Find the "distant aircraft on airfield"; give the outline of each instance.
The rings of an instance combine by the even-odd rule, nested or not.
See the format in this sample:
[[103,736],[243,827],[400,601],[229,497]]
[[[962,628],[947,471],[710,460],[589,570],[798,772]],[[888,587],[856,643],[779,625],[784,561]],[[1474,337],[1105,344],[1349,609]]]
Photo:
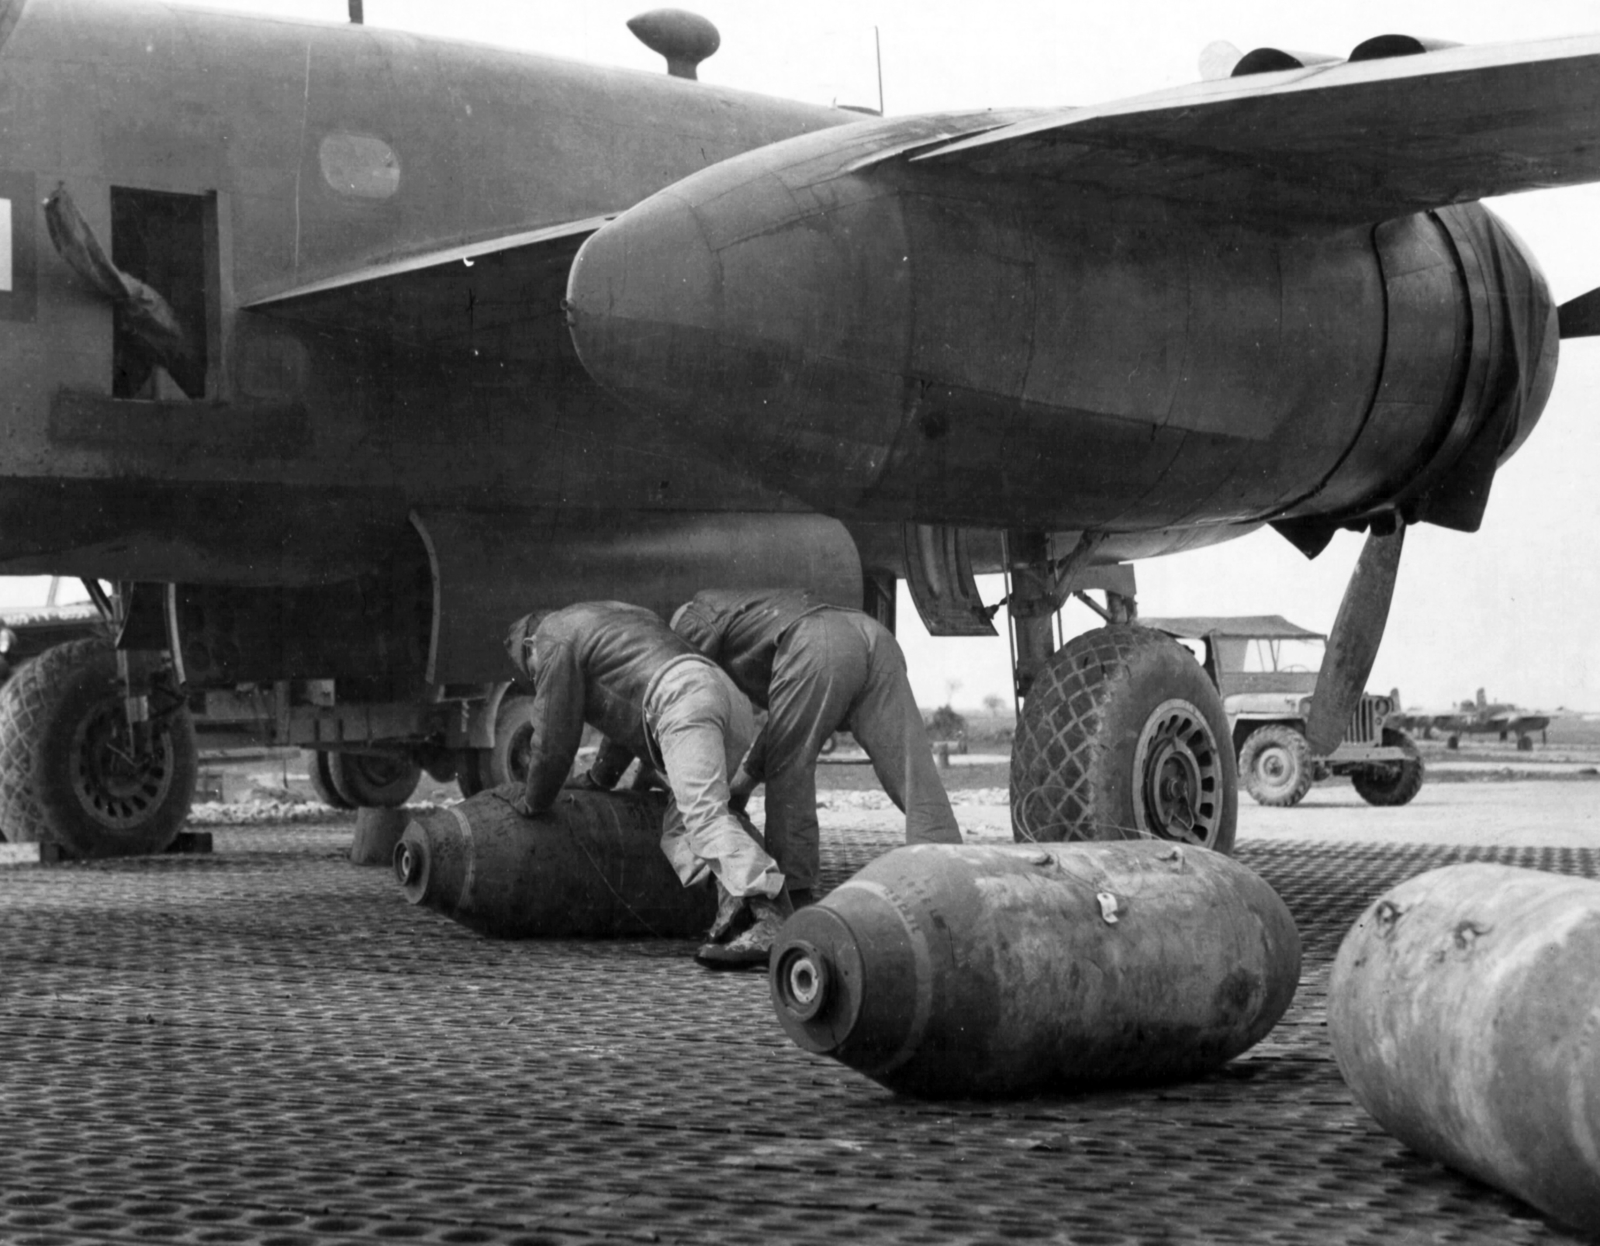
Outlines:
[[1412,709],[1390,719],[1409,729],[1421,732],[1424,738],[1431,738],[1437,733],[1446,734],[1447,748],[1458,748],[1461,735],[1495,733],[1502,742],[1515,736],[1519,752],[1532,750],[1532,732],[1540,732],[1542,737],[1551,721],[1560,714],[1520,708],[1512,704],[1487,702],[1484,688],[1478,688],[1475,700],[1463,700],[1454,710],[1439,712]]

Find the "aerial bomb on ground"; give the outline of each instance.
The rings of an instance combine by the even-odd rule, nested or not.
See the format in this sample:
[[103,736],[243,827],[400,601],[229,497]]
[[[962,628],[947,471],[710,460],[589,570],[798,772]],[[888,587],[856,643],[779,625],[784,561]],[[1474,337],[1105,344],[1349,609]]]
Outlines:
[[779,1022],[800,1047],[838,1060],[897,1092],[927,1098],[994,1097],[1194,1076],[1224,1064],[1267,1035],[1293,999],[1300,971],[1300,938],[1284,902],[1251,870],[1216,852],[1158,841],[978,846],[919,845],[897,849],[868,865],[817,905],[803,909],[785,924],[770,961],[770,987]]
[[659,793],[563,791],[550,811],[533,818],[522,817],[511,807],[522,786],[511,785],[482,793],[454,807],[414,818],[394,850],[394,867],[408,901],[439,912],[483,934],[501,938],[646,936],[693,939],[704,935],[715,915],[716,898],[709,884],[684,888],[659,847],[666,797]]
[[1387,892],[1366,911],[1345,937],[1332,968],[1328,999],[1329,1032],[1338,1066],[1358,1101],[1384,1128],[1410,1148],[1525,1200],[1552,1217],[1591,1232],[1600,1227],[1600,882],[1490,864],[1461,864],[1424,873]]

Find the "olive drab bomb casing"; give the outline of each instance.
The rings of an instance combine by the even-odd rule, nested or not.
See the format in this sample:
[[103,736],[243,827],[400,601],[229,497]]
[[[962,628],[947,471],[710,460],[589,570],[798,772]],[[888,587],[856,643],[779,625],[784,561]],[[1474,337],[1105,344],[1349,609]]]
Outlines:
[[1220,853],[1170,843],[1136,842],[978,846],[919,845],[897,849],[867,866],[817,905],[801,910],[784,926],[771,958],[770,984],[779,1022],[801,1048],[835,1058],[899,1093],[929,1098],[996,1097],[1042,1090],[1184,1077],[1222,1065],[1266,1035],[1291,1003],[1298,982],[1301,953],[1299,934],[1283,901],[1255,873]]
[[662,794],[563,791],[549,812],[529,819],[515,813],[510,803],[522,794],[521,785],[511,785],[482,793],[450,809],[424,815],[410,822],[394,852],[395,870],[407,899],[441,913],[480,933],[499,938],[652,936],[693,939],[704,935],[714,918],[717,900],[710,884],[683,887],[659,846],[666,797]]
[[1356,1098],[1380,1125],[1408,1147],[1525,1200],[1550,1216],[1592,1233],[1600,1226],[1600,882],[1490,864],[1463,864],[1430,871],[1393,888],[1370,907],[1346,935],[1333,965],[1328,994],[1328,1026],[1337,1064]]

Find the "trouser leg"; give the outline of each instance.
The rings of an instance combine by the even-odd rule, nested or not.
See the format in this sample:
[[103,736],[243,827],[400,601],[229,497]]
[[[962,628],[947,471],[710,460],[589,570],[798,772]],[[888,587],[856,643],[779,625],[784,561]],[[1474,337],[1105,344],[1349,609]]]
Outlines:
[[867,652],[852,629],[839,626],[845,616],[831,610],[799,619],[783,638],[774,658],[765,746],[766,842],[793,889],[808,890],[815,888],[820,865],[820,830],[816,812],[815,770],[822,745],[844,722],[866,675]]
[[785,881],[775,862],[728,808],[728,777],[748,748],[755,732],[749,704],[724,673],[702,662],[685,662],[667,672],[652,691],[645,710],[660,750],[671,794],[661,846],[684,885],[698,883],[710,870],[733,896],[777,895]]
[[931,747],[906,674],[903,652],[888,630],[863,615],[844,615],[861,633],[868,656],[865,684],[850,714],[850,729],[869,756],[884,791],[906,815],[906,843],[962,843],[961,834],[932,756]]

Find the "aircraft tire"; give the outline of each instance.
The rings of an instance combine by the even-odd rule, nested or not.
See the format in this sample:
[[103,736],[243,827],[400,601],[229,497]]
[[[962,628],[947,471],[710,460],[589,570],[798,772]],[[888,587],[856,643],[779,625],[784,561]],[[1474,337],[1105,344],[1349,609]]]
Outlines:
[[412,757],[395,754],[373,754],[340,751],[328,753],[328,772],[334,789],[347,803],[345,808],[398,808],[404,805],[420,783],[422,768]]
[[[123,699],[118,681],[116,655],[108,638],[94,637],[55,646],[28,664],[0,690],[0,828],[13,841],[54,843],[76,856],[89,858],[160,853],[173,842],[188,815],[198,776],[198,754],[192,720],[185,706],[154,722],[150,755],[131,764]],[[135,662],[149,660],[141,655],[130,655]]]
[[1132,625],[1112,625],[1076,637],[1054,655],[1036,677],[1025,702],[1012,754],[1010,784],[1013,834],[1016,841],[1128,839],[1148,834],[1228,852],[1235,842],[1237,814],[1237,773],[1221,697],[1189,652],[1164,634]]
[[1299,803],[1310,789],[1316,775],[1308,740],[1299,730],[1284,724],[1267,724],[1250,733],[1240,751],[1238,766],[1240,781],[1257,804],[1275,807],[1291,807]]
[[1405,751],[1407,759],[1402,763],[1374,765],[1355,770],[1352,774],[1352,783],[1357,793],[1371,806],[1403,806],[1415,797],[1423,785],[1425,769],[1421,755],[1407,733],[1386,727],[1383,732],[1383,744],[1387,747],[1399,747]]
[[334,784],[330,769],[330,753],[324,750],[306,750],[308,765],[308,776],[314,791],[321,802],[335,809],[348,811],[356,808],[338,790]]

